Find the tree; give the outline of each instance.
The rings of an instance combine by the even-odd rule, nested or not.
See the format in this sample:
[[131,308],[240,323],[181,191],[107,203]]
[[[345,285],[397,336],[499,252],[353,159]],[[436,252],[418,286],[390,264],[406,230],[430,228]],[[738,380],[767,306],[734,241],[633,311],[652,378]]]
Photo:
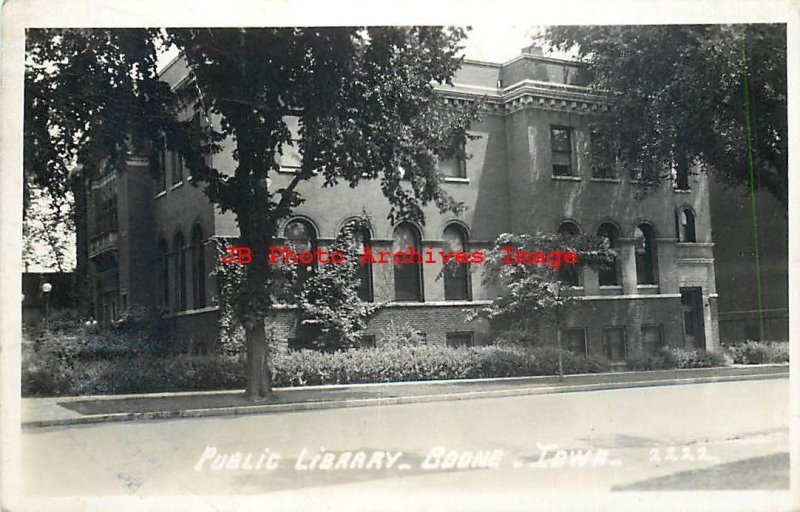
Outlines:
[[[604,91],[614,91],[613,115],[601,122],[625,165],[640,176],[640,184],[646,190],[669,178],[671,168],[683,172],[694,166],[702,172],[711,171],[727,182],[765,188],[786,207],[788,198],[788,175],[786,25],[749,25],[581,26],[551,27],[543,38],[557,49],[575,51],[588,67],[594,88]],[[749,147],[752,151],[752,171],[750,158]]]
[[[271,306],[271,272],[267,250],[276,237],[277,223],[304,200],[297,191],[298,184],[320,175],[326,187],[343,182],[354,188],[362,180],[380,179],[382,191],[391,205],[390,220],[411,219],[423,221],[422,205],[433,203],[441,210],[460,212],[462,206],[443,192],[435,163],[450,151],[453,141],[462,141],[477,109],[457,112],[442,108],[437,99],[435,84],[447,84],[460,65],[459,42],[464,36],[463,29],[434,27],[223,29],[177,29],[166,31],[164,40],[179,47],[189,68],[192,87],[184,88],[179,99],[201,115],[202,122],[175,120],[176,102],[154,78],[155,42],[163,32],[109,30],[47,33],[37,42],[48,49],[49,58],[81,62],[80,73],[100,74],[89,81],[100,89],[83,94],[79,103],[70,94],[82,92],[58,71],[50,82],[59,90],[37,91],[66,119],[65,107],[81,111],[77,134],[94,129],[94,136],[80,146],[90,148],[77,156],[80,162],[113,162],[123,151],[166,135],[166,143],[182,155],[194,179],[205,181],[205,193],[224,211],[233,211],[238,224],[241,244],[252,248],[253,260],[245,270],[245,280],[238,293],[235,308],[245,330],[247,359],[247,395],[253,399],[271,394],[269,360],[264,320]],[[292,141],[285,116],[299,117],[301,167],[284,188],[273,187],[269,178],[279,167],[277,158]],[[214,169],[205,156],[220,150],[221,140],[232,141],[236,169]],[[119,118],[138,115],[138,121],[116,122],[113,132],[86,111],[106,112],[115,104],[108,98],[119,99]],[[40,129],[31,132],[32,141],[54,137],[63,145],[73,144],[67,136]]]
[[300,322],[299,336],[304,336],[315,349],[334,350],[353,347],[358,344],[370,318],[381,308],[382,304],[366,301],[359,294],[359,286],[363,277],[359,275],[360,261],[359,232],[363,233],[369,225],[367,218],[358,218],[346,225],[332,246],[327,249],[329,255],[335,251],[344,256],[343,262],[335,264],[321,264],[316,274],[303,281],[297,300],[299,304]]
[[92,29],[31,29],[26,32],[26,64],[25,71],[23,212],[27,218],[36,189],[41,190],[48,201],[59,206],[61,230],[74,226],[76,238],[76,275],[82,303],[88,309],[87,262],[88,247],[86,207],[87,184],[102,169],[122,170],[132,144],[154,139],[160,132],[177,130],[179,126],[172,113],[175,99],[168,85],[157,80],[156,54],[159,31],[147,29],[96,30]]
[[[564,274],[571,272],[579,272],[585,267],[597,270],[609,267],[619,257],[604,238],[584,235],[570,235],[546,233],[526,234],[511,234],[505,233],[498,236],[490,250],[486,252],[482,278],[485,284],[499,285],[502,291],[491,303],[475,311],[472,316],[508,322],[512,325],[526,324],[532,319],[536,321],[540,318],[551,318],[578,300],[571,292],[571,287]],[[564,254],[571,251],[577,255],[577,261],[573,263],[564,262]],[[530,258],[518,257],[523,254],[529,254]],[[552,264],[547,258],[553,253]],[[554,253],[559,253],[561,258],[556,257]]]

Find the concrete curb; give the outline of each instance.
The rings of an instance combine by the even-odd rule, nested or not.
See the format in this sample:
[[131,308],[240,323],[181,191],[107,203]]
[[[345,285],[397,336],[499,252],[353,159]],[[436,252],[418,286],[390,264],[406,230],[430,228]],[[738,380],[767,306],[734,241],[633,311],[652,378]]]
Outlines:
[[[727,374],[691,376],[693,370],[667,370],[644,372],[626,372],[628,377],[638,373],[646,380],[619,380],[603,382],[569,384],[569,380],[578,380],[589,375],[600,376],[595,374],[567,376],[564,383],[546,384],[506,389],[467,391],[451,393],[427,394],[399,397],[383,397],[276,404],[262,404],[209,408],[99,414],[42,420],[23,421],[22,428],[62,426],[124,421],[229,416],[286,412],[298,412],[342,408],[380,406],[487,398],[513,397],[518,396],[647,387],[783,378],[789,375],[789,365],[765,365],[755,368],[743,368],[739,371],[735,368],[725,368]],[[126,395],[126,397],[141,396],[182,396],[190,393],[173,393],[154,395]],[[480,379],[480,382],[502,382],[510,379]],[[665,373],[674,375],[666,378],[645,378],[660,376],[654,374]],[[316,388],[329,388],[342,389],[352,385],[342,386],[319,386]],[[436,381],[430,384],[451,383],[455,381]],[[512,379],[517,383],[522,379],[539,379],[525,377]],[[603,374],[612,376],[621,374]],[[79,397],[84,400],[90,397]]]

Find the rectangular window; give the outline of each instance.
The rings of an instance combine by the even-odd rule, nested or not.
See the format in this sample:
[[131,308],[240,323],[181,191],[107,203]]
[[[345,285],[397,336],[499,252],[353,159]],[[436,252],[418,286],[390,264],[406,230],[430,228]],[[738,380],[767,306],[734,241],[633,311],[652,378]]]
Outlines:
[[359,341],[358,346],[361,348],[376,348],[376,339],[375,335],[363,335]]
[[466,153],[465,144],[463,143],[456,144],[453,150],[455,154],[441,160],[439,164],[439,169],[443,175],[448,177],[463,178],[467,178],[466,169]]
[[[359,263],[356,269],[356,275],[359,280],[359,284],[357,290],[358,297],[365,302],[372,302],[373,300],[372,274],[371,267],[371,263],[367,262],[363,263]],[[359,255],[360,259],[363,255]]]
[[474,346],[474,337],[473,332],[469,331],[470,332],[450,332],[446,333],[446,343],[448,347],[470,347]]
[[596,178],[616,178],[616,174],[614,168],[614,160],[609,140],[605,133],[596,131],[592,131],[590,135],[590,141],[591,151],[590,155],[591,159],[592,176]]
[[284,144],[282,147],[282,154],[277,156],[281,168],[292,169],[300,169],[302,162],[302,158],[300,154],[299,145],[301,139],[299,134],[300,124],[300,118],[297,116],[284,116],[283,120],[289,130],[292,145]]
[[118,228],[118,223],[117,202],[116,195],[113,195],[101,201],[98,208],[97,208],[96,223],[98,234],[102,234],[110,232],[116,232]]
[[167,163],[166,155],[166,151],[163,147],[158,150],[156,156],[158,168],[157,189],[158,193],[159,192],[165,191],[167,187],[167,171],[166,167]]
[[657,355],[663,345],[663,339],[661,325],[642,325],[641,332],[643,352],[648,355]]
[[572,161],[572,140],[570,127],[556,126],[551,126],[552,176],[574,176]]
[[689,162],[687,156],[683,153],[679,153],[674,161],[672,172],[674,181],[674,189],[682,191],[690,191],[689,176]]
[[604,354],[607,359],[613,362],[624,360],[626,354],[625,331],[625,327],[608,327],[603,329],[603,336]]
[[183,181],[183,168],[184,166],[182,157],[179,156],[177,152],[173,151],[169,151],[167,155],[168,159],[168,167],[172,177],[171,182],[173,186]]
[[584,328],[572,328],[562,330],[562,345],[564,349],[579,355],[587,355],[586,333]]

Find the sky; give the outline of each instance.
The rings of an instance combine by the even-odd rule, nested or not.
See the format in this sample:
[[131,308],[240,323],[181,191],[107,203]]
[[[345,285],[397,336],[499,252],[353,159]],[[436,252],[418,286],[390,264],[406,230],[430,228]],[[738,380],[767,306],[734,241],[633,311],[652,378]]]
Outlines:
[[469,32],[465,44],[465,57],[469,59],[501,63],[507,62],[521,53],[522,48],[530,46],[534,37],[541,32],[541,27],[521,26],[473,26]]

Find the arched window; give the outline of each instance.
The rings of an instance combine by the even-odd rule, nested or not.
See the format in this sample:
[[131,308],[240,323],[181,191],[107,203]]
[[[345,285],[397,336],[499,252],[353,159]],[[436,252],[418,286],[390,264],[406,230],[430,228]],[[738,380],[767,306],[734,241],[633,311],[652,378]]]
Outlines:
[[676,233],[680,242],[696,242],[695,221],[695,216],[691,209],[687,208],[683,208],[675,212]]
[[[598,276],[600,286],[615,286],[619,285],[619,265],[617,260],[615,259],[612,267],[600,270]],[[598,229],[597,236],[607,240],[611,248],[617,247],[618,231],[615,225],[611,223],[602,223]]]
[[[288,223],[284,231],[284,236],[290,249],[299,254],[304,251],[308,251],[312,252],[316,251],[316,232],[313,226],[309,222],[302,219],[295,219]],[[310,264],[298,263],[297,269],[298,281],[300,283],[304,282],[314,272],[316,259],[315,257]]]
[[176,311],[183,311],[187,309],[186,301],[186,264],[185,243],[183,235],[179,231],[174,238],[173,249],[175,257],[175,305]]
[[169,309],[169,290],[170,286],[169,273],[169,254],[167,242],[162,238],[158,243],[157,268],[158,292],[157,302],[160,308]]
[[420,236],[418,231],[411,223],[402,223],[395,228],[393,242],[393,252],[406,252],[406,260],[402,263],[394,261],[394,277],[395,301],[423,301],[423,293],[421,255],[413,258],[413,251],[419,254],[420,242]]
[[350,230],[355,246],[355,251],[359,261],[357,268],[357,277],[359,278],[358,293],[359,298],[363,301],[370,302],[374,300],[373,296],[372,279],[372,264],[369,262],[359,263],[364,253],[364,247],[369,245],[370,241],[370,235],[369,230],[365,227],[354,225],[350,225],[344,229]]
[[[571,286],[581,286],[581,273],[580,268],[572,264],[562,264],[559,273],[560,279],[567,284]],[[558,227],[558,234],[566,238],[574,237],[581,233],[580,227],[575,223],[571,221],[565,221]]]
[[458,264],[454,258],[455,254],[461,251],[467,251],[467,243],[468,237],[463,227],[456,224],[451,224],[446,227],[443,234],[444,242],[443,252],[451,251],[453,255],[450,264],[445,267],[444,272],[444,284],[445,300],[471,300],[469,272],[469,268],[468,264]]
[[651,226],[645,223],[638,225],[634,233],[635,247],[635,253],[637,276],[637,284],[657,284],[656,278],[657,272],[657,256],[655,240],[655,235]]
[[202,228],[198,225],[195,225],[192,231],[191,240],[192,276],[193,304],[194,309],[206,307],[206,280],[205,259],[204,240]]

